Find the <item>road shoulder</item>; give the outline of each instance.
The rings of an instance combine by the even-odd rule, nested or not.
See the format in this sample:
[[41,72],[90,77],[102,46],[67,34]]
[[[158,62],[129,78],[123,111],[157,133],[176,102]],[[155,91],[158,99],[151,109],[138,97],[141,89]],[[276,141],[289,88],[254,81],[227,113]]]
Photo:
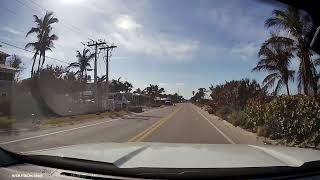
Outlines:
[[249,132],[239,127],[234,126],[228,122],[214,115],[210,114],[204,110],[197,106],[193,105],[194,108],[200,113],[204,116],[208,118],[208,120],[218,128],[224,134],[229,138],[236,144],[244,144],[261,145],[265,144],[264,142],[264,138],[262,137],[257,136],[255,133]]

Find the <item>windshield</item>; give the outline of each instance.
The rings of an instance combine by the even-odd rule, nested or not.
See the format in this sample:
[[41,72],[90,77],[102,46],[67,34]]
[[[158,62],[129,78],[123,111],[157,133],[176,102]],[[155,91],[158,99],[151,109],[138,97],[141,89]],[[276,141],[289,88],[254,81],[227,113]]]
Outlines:
[[[316,30],[319,25],[309,13],[296,7],[276,2],[246,0],[241,2],[232,0],[218,1],[205,0],[201,1],[177,0],[173,1],[83,0],[0,0],[0,147],[17,152],[27,152],[81,144],[91,152],[95,152],[90,144],[111,142],[125,144],[129,142],[182,143],[187,146],[194,144],[241,144],[257,146],[270,145],[302,147],[306,153],[310,149],[318,149],[320,140],[319,55],[311,48],[310,43]],[[248,152],[242,145],[238,152]],[[121,146],[123,152],[129,153],[128,149]],[[190,157],[196,148],[190,148]],[[75,153],[76,158],[86,158]]]

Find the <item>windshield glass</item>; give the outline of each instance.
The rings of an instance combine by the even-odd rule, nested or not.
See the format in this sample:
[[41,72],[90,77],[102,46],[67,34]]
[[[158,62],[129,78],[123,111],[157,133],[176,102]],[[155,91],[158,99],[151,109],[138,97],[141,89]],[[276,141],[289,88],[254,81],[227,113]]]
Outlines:
[[[308,149],[318,149],[320,140],[319,55],[309,46],[319,24],[307,11],[275,1],[217,1],[205,0],[201,1],[169,0],[160,1],[98,0],[0,0],[0,147],[17,152],[26,152],[80,144],[89,151],[92,143],[122,143],[117,150],[128,154],[136,148],[124,146],[128,142],[183,143],[187,146],[194,144],[241,144],[258,146],[271,145],[300,147]],[[189,148],[191,157],[193,151],[203,146],[196,146]],[[239,152],[251,152],[244,149],[239,148]],[[206,150],[197,153],[212,153]],[[74,154],[79,158],[87,157]],[[232,152],[232,148],[224,152]]]

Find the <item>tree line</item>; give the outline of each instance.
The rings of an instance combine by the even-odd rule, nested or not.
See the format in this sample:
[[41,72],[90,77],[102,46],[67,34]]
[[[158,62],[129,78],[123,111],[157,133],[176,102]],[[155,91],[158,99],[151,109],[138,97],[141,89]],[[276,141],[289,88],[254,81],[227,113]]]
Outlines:
[[[260,136],[264,136],[276,140],[278,144],[294,146],[319,148],[320,140],[320,129],[319,116],[320,109],[319,80],[320,74],[317,67],[320,63],[319,55],[312,51],[310,47],[309,42],[312,37],[311,31],[313,24],[312,20],[307,13],[290,6],[283,10],[274,10],[271,17],[265,20],[265,27],[271,30],[269,38],[263,42],[258,52],[258,61],[252,71],[263,71],[269,73],[262,81],[261,85],[254,80],[246,79],[227,81],[225,83],[207,88],[199,88],[197,92],[193,91],[193,96],[190,100],[197,105],[204,106],[210,114],[214,114],[236,126],[239,126],[250,131],[255,132]],[[289,82],[296,82],[298,94],[293,95],[290,89]],[[294,69],[290,64],[294,61],[298,61],[298,68]],[[208,94],[210,98],[206,98]]]

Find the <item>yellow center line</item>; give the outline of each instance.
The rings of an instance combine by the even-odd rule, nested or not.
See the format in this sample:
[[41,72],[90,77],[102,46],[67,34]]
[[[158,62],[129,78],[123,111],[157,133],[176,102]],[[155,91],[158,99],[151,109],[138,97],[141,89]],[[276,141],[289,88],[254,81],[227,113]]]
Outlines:
[[149,135],[157,129],[167,121],[174,115],[183,107],[181,106],[173,112],[167,116],[162,118],[157,122],[152,125],[143,131],[132,138],[127,141],[129,142],[139,142],[143,140]]

